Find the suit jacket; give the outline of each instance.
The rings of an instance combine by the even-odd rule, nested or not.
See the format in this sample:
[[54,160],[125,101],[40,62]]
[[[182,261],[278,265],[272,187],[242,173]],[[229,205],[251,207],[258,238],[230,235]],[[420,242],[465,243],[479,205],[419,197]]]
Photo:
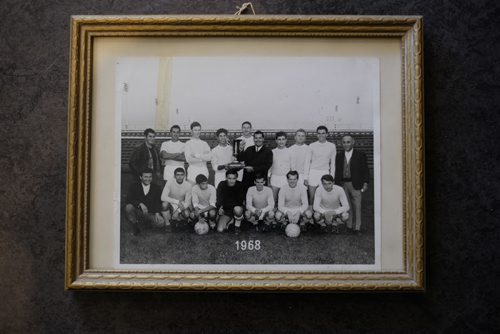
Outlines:
[[[143,143],[136,147],[132,153],[129,162],[129,166],[131,171],[138,177],[140,176],[142,171],[148,167],[149,155],[149,150],[145,143]],[[153,152],[155,152],[157,158],[156,163],[153,167],[154,174],[158,174],[161,170],[160,171],[160,166],[161,162],[158,148],[155,146],[153,146]]]
[[145,196],[141,182],[134,182],[130,187],[127,196],[127,204],[132,204],[135,208],[142,202],[148,209],[149,213],[159,213],[161,210],[161,187],[151,182],[149,193]]
[[[363,187],[363,183],[369,183],[370,177],[366,156],[364,152],[354,149],[353,151],[350,162],[351,181],[355,189],[359,190]],[[338,185],[342,185],[344,162],[345,156],[343,151],[337,153],[335,161],[335,183]]]
[[265,146],[262,146],[260,150],[256,152],[255,146],[251,146],[239,153],[237,157],[239,161],[245,162],[245,166],[252,166],[254,170],[253,172],[248,172],[245,168],[242,182],[246,191],[252,185],[254,185],[255,172],[261,172],[267,180],[267,174],[269,169],[272,165],[273,161],[273,154],[271,150]]

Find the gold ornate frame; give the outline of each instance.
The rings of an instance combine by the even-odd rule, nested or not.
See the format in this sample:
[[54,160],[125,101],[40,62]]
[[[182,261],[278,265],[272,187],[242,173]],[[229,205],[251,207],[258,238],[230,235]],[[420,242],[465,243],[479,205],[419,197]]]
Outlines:
[[[423,30],[421,17],[379,16],[135,16],[74,16],[71,23],[71,44],[68,137],[66,250],[65,288],[73,290],[105,289],[164,290],[205,290],[209,291],[266,290],[309,291],[313,290],[402,291],[424,291],[424,165],[423,78]],[[195,272],[172,272],[96,270],[89,267],[90,176],[91,166],[90,152],[91,142],[93,48],[95,39],[102,37],[184,37],[188,36],[209,37],[219,36],[230,37],[278,37],[393,38],[400,39],[402,47],[402,121],[403,173],[403,223],[404,270],[399,272],[339,273],[317,272],[231,272],[227,271]]]

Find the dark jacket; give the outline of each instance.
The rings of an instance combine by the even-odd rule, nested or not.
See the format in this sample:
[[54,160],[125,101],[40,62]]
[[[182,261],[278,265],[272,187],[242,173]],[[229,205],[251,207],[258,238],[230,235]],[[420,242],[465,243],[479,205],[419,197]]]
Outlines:
[[159,213],[161,210],[161,187],[151,182],[149,193],[145,196],[141,182],[134,182],[130,187],[127,196],[127,204],[132,204],[135,208],[142,202],[148,209],[148,213]]
[[255,173],[258,172],[262,173],[267,180],[268,171],[271,167],[273,162],[273,154],[271,150],[265,146],[262,146],[260,150],[256,152],[255,146],[251,146],[239,153],[237,157],[238,161],[245,162],[245,166],[252,166],[254,170],[253,172],[248,172],[245,168],[242,181],[245,191],[250,187],[254,185]]
[[[129,161],[129,165],[130,169],[135,176],[139,177],[144,169],[148,168],[148,164],[150,155],[149,154],[149,150],[146,144],[142,142],[142,144],[136,147],[132,153]],[[152,153],[156,154],[156,159],[153,159],[154,163],[153,170],[155,175],[156,174],[160,173],[161,163],[158,147],[154,146],[152,148]]]
[[245,191],[243,188],[242,182],[236,181],[236,183],[233,187],[229,187],[226,180],[219,183],[217,190],[217,198],[216,207],[218,208],[222,207],[225,211],[231,210],[236,206],[244,206],[245,195]]
[[[370,175],[367,162],[366,156],[364,152],[354,149],[353,151],[350,162],[351,181],[353,186],[356,190],[360,190],[363,186],[364,183],[369,183],[370,179]],[[338,185],[342,185],[343,178],[344,164],[344,157],[345,159],[344,151],[342,151],[337,153],[335,161],[335,183]]]

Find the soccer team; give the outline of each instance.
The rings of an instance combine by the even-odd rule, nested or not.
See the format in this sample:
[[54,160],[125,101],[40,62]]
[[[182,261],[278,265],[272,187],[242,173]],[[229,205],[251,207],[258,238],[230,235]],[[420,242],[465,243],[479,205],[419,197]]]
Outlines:
[[[328,129],[323,125],[316,127],[317,140],[309,145],[305,144],[306,132],[302,129],[295,131],[295,144],[287,148],[287,135],[283,131],[275,134],[276,147],[272,150],[264,145],[264,134],[260,131],[252,132],[252,124],[247,121],[242,123],[242,133],[236,159],[241,165],[235,164],[234,148],[229,142],[227,129],[219,129],[216,133],[218,145],[211,150],[207,142],[200,139],[201,125],[196,121],[190,125],[192,137],[186,142],[179,141],[180,127],[175,125],[170,128],[171,140],[162,143],[159,150],[155,144],[155,131],[149,128],[144,131],[144,142],[134,149],[128,165],[135,178],[127,194],[125,210],[127,219],[132,225],[134,235],[140,234],[140,224],[148,222],[169,232],[183,224],[193,225],[197,222],[206,222],[212,230],[223,232],[231,226],[236,234],[240,233],[242,224],[248,224],[258,231],[266,232],[280,227],[284,229],[289,224],[297,224],[303,233],[312,227],[318,227],[321,231],[337,233],[344,230],[348,233],[361,234],[361,194],[367,190],[370,176],[365,154],[354,147],[354,138],[348,134],[342,138],[343,151],[337,153],[335,144],[327,141]],[[214,184],[208,184],[208,161],[214,170]]]

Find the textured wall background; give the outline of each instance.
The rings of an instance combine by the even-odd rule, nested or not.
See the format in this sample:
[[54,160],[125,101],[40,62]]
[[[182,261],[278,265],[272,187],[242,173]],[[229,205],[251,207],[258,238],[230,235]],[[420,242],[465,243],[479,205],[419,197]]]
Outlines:
[[498,172],[499,155],[497,145],[499,93],[499,3],[494,1],[433,1],[429,0],[329,1],[253,1],[258,14],[305,14],[424,15],[425,25],[425,60],[427,208],[427,257],[428,289],[426,294],[293,294],[109,293],[72,293],[63,291],[66,143],[69,32],[69,16],[75,14],[232,14],[242,1],[117,1],[109,0],[61,1],[24,1],[2,0],[0,6],[0,232],[0,332],[319,332],[352,330],[450,332],[488,332],[500,328],[497,284],[500,277]]

